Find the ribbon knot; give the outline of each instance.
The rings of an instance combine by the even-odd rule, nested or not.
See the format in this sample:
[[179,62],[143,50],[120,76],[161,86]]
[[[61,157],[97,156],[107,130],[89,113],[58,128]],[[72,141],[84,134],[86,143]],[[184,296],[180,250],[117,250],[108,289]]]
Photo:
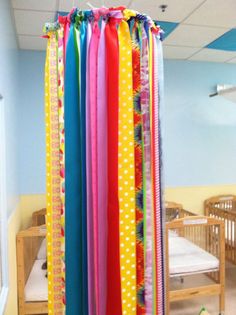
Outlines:
[[126,21],[127,21],[132,17],[136,17],[137,14],[134,10],[126,9],[123,11],[123,16]]

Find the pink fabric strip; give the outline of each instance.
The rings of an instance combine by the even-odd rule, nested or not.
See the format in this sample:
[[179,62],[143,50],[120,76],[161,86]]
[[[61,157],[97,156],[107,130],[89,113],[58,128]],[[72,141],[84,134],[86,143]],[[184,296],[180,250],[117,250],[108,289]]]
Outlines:
[[153,226],[152,217],[152,198],[151,175],[151,154],[150,113],[149,109],[150,103],[149,73],[149,66],[148,59],[149,55],[148,50],[148,39],[143,25],[142,28],[142,46],[141,69],[141,102],[142,118],[143,126],[144,146],[144,150],[145,172],[144,176],[146,183],[146,248],[145,271],[145,291],[146,315],[152,315],[153,306],[153,292],[152,269],[152,224]]
[[152,33],[153,39],[153,100],[153,129],[153,150],[154,158],[153,156],[154,170],[154,193],[154,207],[155,215],[156,233],[155,237],[156,253],[156,268],[157,282],[157,314],[162,314],[163,310],[163,294],[162,271],[162,260],[161,227],[161,206],[160,202],[161,198],[160,193],[160,168],[159,131],[159,109],[158,86],[158,49],[156,40],[156,36]]
[[98,48],[100,36],[100,30],[98,22],[100,15],[97,10],[93,10],[94,20],[91,41],[89,51],[89,67],[90,89],[90,113],[91,117],[90,126],[91,130],[90,131],[91,140],[92,176],[93,211],[93,218],[94,252],[94,261],[95,283],[95,302],[96,315],[99,315],[99,287],[98,258],[98,191],[97,156],[97,88],[98,58]]
[[98,243],[98,261],[99,283],[99,311],[100,315],[105,315],[106,311],[107,279],[106,281],[107,259],[106,253],[107,249],[107,202],[108,194],[107,161],[107,108],[106,85],[106,66],[105,59],[106,61],[105,38],[105,21],[102,21],[101,28],[101,32],[98,53],[98,73],[97,84],[98,88],[97,93],[97,136],[98,152],[97,150],[98,158],[98,236],[99,234]]
[[89,64],[89,50],[92,33],[91,23],[88,23],[87,32],[87,58],[86,81],[86,162],[87,196],[87,234],[88,268],[88,295],[89,315],[95,315],[95,306],[94,283],[94,256],[93,233],[93,214],[92,210],[93,204],[93,198],[91,184],[92,186],[92,180],[91,157],[91,141],[90,128],[91,124],[90,117],[90,92],[89,94],[90,87]]

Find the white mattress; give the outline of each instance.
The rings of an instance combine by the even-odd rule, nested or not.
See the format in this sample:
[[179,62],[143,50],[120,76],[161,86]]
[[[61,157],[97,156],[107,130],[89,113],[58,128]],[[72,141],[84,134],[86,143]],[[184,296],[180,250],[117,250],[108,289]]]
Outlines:
[[47,301],[48,299],[48,282],[46,276],[45,278],[46,271],[41,268],[43,263],[45,262],[45,259],[38,259],[40,260],[36,260],[34,264],[25,287],[25,301],[29,302],[38,301]]
[[169,271],[171,277],[180,276],[191,274],[201,273],[209,271],[214,271],[219,269],[219,260],[215,257],[194,244],[186,239],[182,237],[175,237],[171,236],[173,237],[169,237]]

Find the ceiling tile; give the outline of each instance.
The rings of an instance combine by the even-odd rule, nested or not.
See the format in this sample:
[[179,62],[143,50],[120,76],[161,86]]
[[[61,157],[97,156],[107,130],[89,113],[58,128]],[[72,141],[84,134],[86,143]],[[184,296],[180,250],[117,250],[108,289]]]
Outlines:
[[199,48],[185,47],[173,46],[163,45],[163,51],[164,59],[187,59],[199,50]]
[[173,32],[173,31],[178,25],[178,23],[168,22],[162,21],[158,21],[158,25],[160,25],[160,26],[164,32],[164,39],[167,38],[168,35]]
[[236,0],[224,0],[226,1],[218,0],[208,0],[200,7],[190,16],[184,22],[189,24],[202,25],[210,26],[225,27],[232,28],[236,26]]
[[[204,1],[202,0],[163,0],[134,0],[131,5],[131,8],[151,16],[153,19],[157,19],[163,21],[176,22],[180,22],[184,19]],[[158,7],[163,4],[169,5],[164,13],[163,11]]]
[[86,0],[88,1],[82,0],[60,0],[59,5],[59,11],[63,11],[70,12],[73,7],[77,7],[83,10],[87,10],[91,8],[87,5],[87,2],[89,2],[95,7],[100,7],[101,5],[101,0],[90,0],[92,1]]
[[207,27],[191,25],[187,25],[181,24],[171,33],[165,41],[166,45],[188,46],[193,47],[204,47],[208,44],[216,39],[226,32],[228,31],[228,29],[218,28]]
[[210,49],[205,48],[203,49],[190,58],[188,59],[191,60],[203,61],[216,62],[225,62],[233,58],[234,57],[236,57],[236,52],[222,51],[220,50]]
[[22,9],[31,10],[48,11],[57,11],[57,0],[42,0],[38,1],[34,0],[12,0],[12,5],[14,9]]
[[130,2],[130,0],[121,0],[123,1],[117,0],[103,0],[105,1],[100,1],[100,6],[104,5],[108,7],[117,7],[122,5],[128,7],[128,6]]
[[[59,7],[59,11],[63,11],[68,12],[75,6],[83,10],[87,10],[91,8],[87,5],[87,2],[89,2],[95,7],[99,7],[103,6],[110,7],[116,7],[121,5],[121,1],[119,0],[93,0],[89,1],[83,0],[60,0]],[[122,3],[122,5],[127,6],[130,2],[130,0],[123,0]]]
[[19,47],[20,49],[31,50],[44,50],[46,49],[47,41],[45,38],[42,38],[35,36],[19,35],[18,40],[19,38]]
[[14,10],[15,20],[17,32],[18,34],[29,35],[40,35],[42,34],[42,30],[45,23],[46,22],[53,22],[55,19],[55,14],[52,12],[32,11],[31,11]]
[[224,34],[219,38],[214,41],[207,46],[207,48],[230,51],[236,51],[236,29],[233,29],[228,32]]

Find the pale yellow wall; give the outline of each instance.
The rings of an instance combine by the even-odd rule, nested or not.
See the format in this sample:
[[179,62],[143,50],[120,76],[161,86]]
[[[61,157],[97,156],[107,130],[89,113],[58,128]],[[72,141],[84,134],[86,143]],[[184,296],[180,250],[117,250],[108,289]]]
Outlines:
[[165,194],[164,196],[166,201],[174,201],[182,204],[185,209],[192,211],[196,213],[203,214],[203,210],[204,210],[203,206],[204,200],[212,196],[223,194],[236,194],[236,185],[216,185],[212,186],[202,186],[180,187],[169,187],[164,190]]
[[16,235],[19,230],[20,230],[21,226],[21,214],[20,207],[18,207],[13,213],[10,217],[8,221],[8,251],[9,273],[9,291],[7,303],[4,315],[16,315],[18,314],[17,305],[17,281],[16,258]]

